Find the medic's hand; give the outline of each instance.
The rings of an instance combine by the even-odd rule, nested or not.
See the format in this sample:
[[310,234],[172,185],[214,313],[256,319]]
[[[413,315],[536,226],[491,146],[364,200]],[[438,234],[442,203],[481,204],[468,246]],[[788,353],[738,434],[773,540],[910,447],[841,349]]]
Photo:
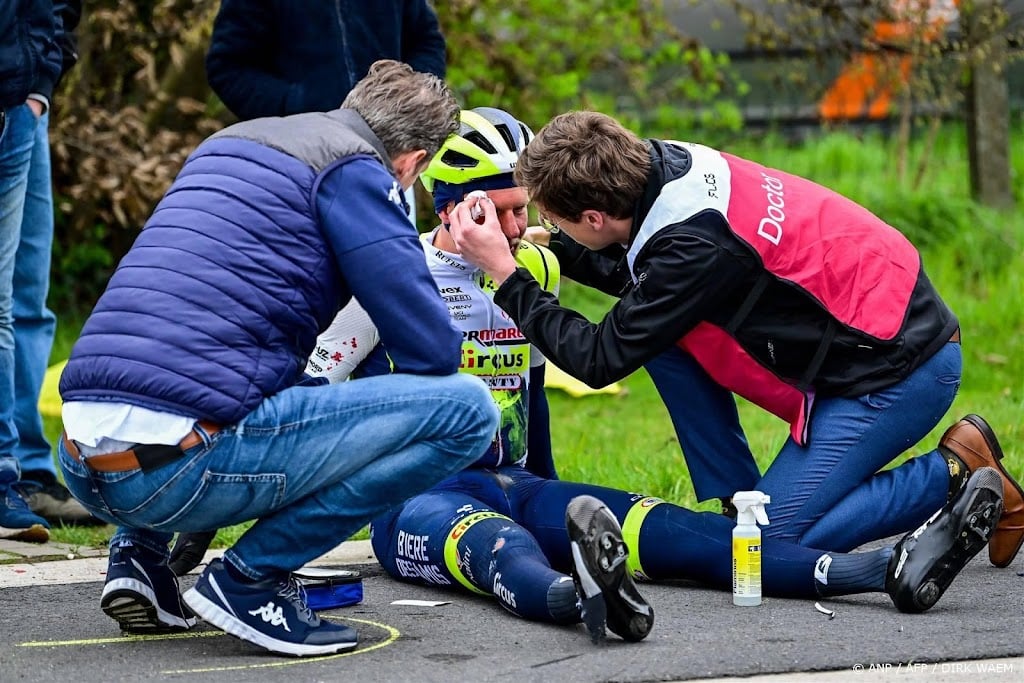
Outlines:
[[[470,196],[457,205],[450,214],[450,232],[462,256],[488,274],[499,285],[516,270],[517,266],[513,256],[510,252],[508,239],[501,229],[493,203],[489,199]],[[483,210],[482,222],[478,223],[471,215],[472,209],[478,206]]]

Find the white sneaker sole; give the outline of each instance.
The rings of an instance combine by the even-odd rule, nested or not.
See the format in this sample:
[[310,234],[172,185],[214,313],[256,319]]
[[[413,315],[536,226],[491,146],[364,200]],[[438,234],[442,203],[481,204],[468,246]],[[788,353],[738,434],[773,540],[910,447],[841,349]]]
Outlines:
[[158,629],[163,630],[187,630],[196,624],[196,618],[183,618],[172,614],[161,608],[151,587],[138,579],[122,578],[108,581],[104,587],[101,598],[101,609],[109,616],[118,622],[122,630],[137,631]]

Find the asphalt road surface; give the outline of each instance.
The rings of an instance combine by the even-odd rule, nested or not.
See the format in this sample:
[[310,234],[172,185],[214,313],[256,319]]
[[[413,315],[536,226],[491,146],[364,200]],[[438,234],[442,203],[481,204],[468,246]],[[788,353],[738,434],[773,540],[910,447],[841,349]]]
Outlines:
[[[1024,557],[1005,570],[990,567],[983,552],[961,575],[938,604],[924,615],[899,614],[884,594],[861,595],[821,602],[836,613],[832,619],[816,610],[813,602],[766,598],[761,607],[733,607],[730,595],[686,584],[642,586],[643,593],[655,607],[656,623],[651,635],[639,645],[611,638],[604,646],[593,646],[582,627],[563,627],[527,622],[507,614],[491,599],[397,583],[372,564],[358,566],[365,576],[365,601],[360,605],[323,613],[356,627],[360,634],[360,647],[344,655],[299,659],[274,656],[202,624],[185,635],[125,638],[97,606],[102,585],[101,560],[92,560],[96,581],[17,586],[1,580],[0,609],[0,681],[83,683],[144,680],[231,681],[352,681],[377,683],[451,681],[671,681],[794,672],[819,672],[787,680],[826,680],[823,671],[846,672],[841,681],[947,681],[1024,682]],[[392,605],[398,599],[448,601],[435,607]],[[13,576],[12,565],[1,565],[0,578]],[[50,563],[57,566],[81,566],[78,561]],[[183,580],[183,590],[195,580],[194,575]]]

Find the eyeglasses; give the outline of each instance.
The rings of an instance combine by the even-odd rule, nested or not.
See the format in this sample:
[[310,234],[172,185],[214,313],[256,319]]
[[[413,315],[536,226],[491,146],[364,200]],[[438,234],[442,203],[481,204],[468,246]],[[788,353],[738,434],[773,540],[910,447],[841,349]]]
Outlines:
[[564,218],[556,223],[552,221],[543,214],[539,214],[539,221],[544,229],[551,233],[556,233],[560,231],[559,223],[569,220]]

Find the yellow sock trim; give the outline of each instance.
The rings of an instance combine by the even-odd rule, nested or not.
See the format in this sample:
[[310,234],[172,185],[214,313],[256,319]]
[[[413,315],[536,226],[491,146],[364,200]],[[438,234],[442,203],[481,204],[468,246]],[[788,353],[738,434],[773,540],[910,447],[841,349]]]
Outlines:
[[639,540],[641,528],[646,517],[653,507],[666,501],[655,497],[645,497],[636,502],[628,511],[622,524],[623,536],[625,542],[630,551],[627,558],[627,567],[634,579],[643,580],[650,580],[642,567],[639,556]]

